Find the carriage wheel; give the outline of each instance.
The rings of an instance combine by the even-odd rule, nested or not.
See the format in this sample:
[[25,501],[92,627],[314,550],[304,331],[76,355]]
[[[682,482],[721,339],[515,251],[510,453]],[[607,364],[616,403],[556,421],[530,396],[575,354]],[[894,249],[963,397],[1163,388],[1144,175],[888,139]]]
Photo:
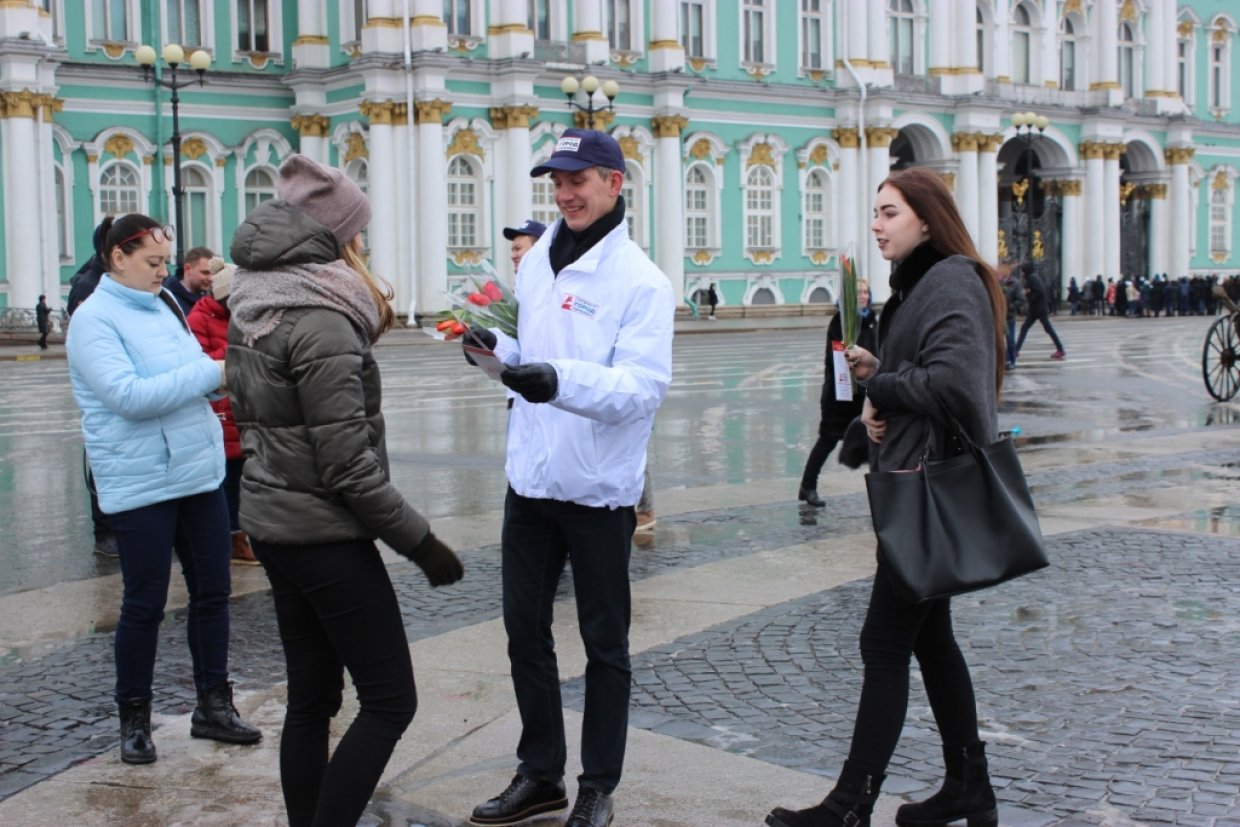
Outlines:
[[1203,379],[1210,394],[1218,401],[1228,401],[1235,395],[1240,386],[1240,339],[1237,335],[1234,316],[1226,316],[1219,319],[1211,326],[1204,345],[1202,361]]

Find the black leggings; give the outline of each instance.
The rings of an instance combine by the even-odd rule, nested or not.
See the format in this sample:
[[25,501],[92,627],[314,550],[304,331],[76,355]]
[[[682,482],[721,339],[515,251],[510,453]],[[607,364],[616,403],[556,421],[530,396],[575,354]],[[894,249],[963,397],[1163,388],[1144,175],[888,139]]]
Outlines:
[[[270,581],[288,672],[288,700],[280,751],[281,780],[290,827],[353,825],[359,820],[395,747],[416,712],[416,694],[407,640],[397,600],[385,567],[373,542],[357,541],[302,546],[278,545],[252,540],[252,546]],[[349,672],[359,699],[359,711],[328,760],[330,721],[341,708],[344,670]]]
[[948,599],[919,604],[904,603],[896,598],[884,566],[880,561],[875,577],[871,598],[860,639],[865,676],[848,759],[870,771],[882,774],[888,765],[904,725],[908,703],[910,655],[916,654],[931,707],[944,744],[967,744],[978,740],[976,703],[968,667],[955,640]]
[[807,490],[816,489],[819,477],[826,460],[838,441],[835,437],[820,435],[808,456],[800,487]]

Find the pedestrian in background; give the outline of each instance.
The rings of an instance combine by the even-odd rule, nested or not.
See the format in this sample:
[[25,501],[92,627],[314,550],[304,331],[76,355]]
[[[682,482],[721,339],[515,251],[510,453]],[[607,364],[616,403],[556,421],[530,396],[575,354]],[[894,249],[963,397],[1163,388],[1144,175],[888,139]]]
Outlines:
[[[930,443],[940,455],[951,445],[951,426],[944,423],[950,413],[978,444],[989,445],[997,438],[997,395],[1003,379],[1003,297],[996,275],[982,260],[941,177],[926,168],[913,168],[893,173],[880,185],[873,228],[882,257],[898,264],[891,277],[892,293],[881,314],[878,356],[862,348],[850,349],[848,359],[866,392],[862,418],[871,442],[872,471],[913,470],[920,465]],[[964,818],[974,827],[997,825],[997,811],[979,731],[972,681],[952,628],[950,598],[914,604],[899,601],[880,558],[861,635],[864,678],[849,753],[835,787],[822,803],[804,810],[775,809],[765,821],[773,827],[830,827],[867,825],[887,768],[903,728],[908,704],[910,660],[915,653],[942,741],[947,773],[943,788],[927,801],[902,805],[895,816],[898,825],[943,825]]]
[[[77,307],[91,295],[108,269],[102,255],[107,231],[112,225],[113,217],[106,217],[94,230],[92,236],[93,254],[78,270],[70,280],[70,289],[65,312],[71,318]],[[105,515],[99,508],[97,490],[88,459],[84,450],[83,455],[83,478],[88,492],[94,536],[93,553],[105,558],[114,559],[118,556],[116,540]]]
[[[1026,304],[1024,290],[1019,280],[1015,275],[1012,265],[1007,263],[999,269],[1000,283],[1003,290],[1006,305],[1005,324],[1005,338],[1006,370],[1013,370],[1016,366],[1015,356],[1016,352],[1016,324],[1017,316],[1025,312]],[[1087,281],[1087,285],[1092,283]]]
[[482,327],[470,330],[508,365],[500,380],[517,394],[509,425],[506,470],[508,482],[502,533],[502,600],[511,671],[523,731],[517,745],[518,770],[506,790],[472,810],[472,825],[511,825],[566,808],[565,772],[567,749],[552,623],[556,584],[568,558],[571,562],[580,631],[587,658],[579,792],[565,827],[604,827],[613,823],[613,793],[622,775],[632,674],[628,642],[631,613],[629,561],[651,425],[670,382],[674,303],[669,281],[628,235],[623,196],[625,160],[618,142],[606,132],[568,128],[550,158],[530,172],[535,177],[549,173],[562,216],[525,257],[515,285],[521,305],[517,340]]
[[176,300],[187,317],[195,303],[205,296],[209,296],[212,286],[212,273],[209,262],[215,257],[210,248],[200,246],[188,250],[185,255],[182,274],[170,274],[163,285]]
[[[234,269],[216,256],[208,262],[212,273],[212,293],[197,300],[188,316],[188,323],[204,352],[213,359],[224,360],[227,349],[227,337],[230,317],[228,302]],[[225,476],[223,486],[228,506],[229,523],[231,534],[231,560],[235,565],[259,565],[239,521],[240,483],[244,459],[241,452],[240,439],[232,411],[231,402],[226,396],[211,402],[223,428],[225,455]]]
[[48,349],[47,340],[50,330],[50,319],[51,311],[46,302],[46,295],[41,294],[38,299],[35,310],[36,316],[36,324],[40,337],[38,344],[40,349],[44,350]]
[[514,275],[517,271],[520,263],[525,254],[529,251],[546,230],[546,226],[542,223],[532,219],[528,219],[518,227],[505,227],[502,232],[504,237],[511,242],[510,252]]
[[[229,389],[244,451],[240,521],[269,579],[288,671],[288,698],[280,750],[280,774],[290,827],[355,824],[362,814],[395,747],[416,713],[416,692],[404,624],[393,586],[375,543],[376,537],[421,567],[434,587],[456,582],[464,574],[459,560],[390,482],[381,399],[381,381],[372,346],[395,322],[387,290],[370,273],[362,256],[361,234],[372,214],[366,195],[339,171],[294,154],[279,167],[277,198],[254,208],[232,238],[231,256],[237,267],[228,301],[231,314],[228,354]],[[331,720],[341,708],[345,669],[349,672],[361,707],[329,757]]]
[[1027,304],[1026,318],[1022,325],[1016,342],[1015,353],[1011,358],[1012,362],[1018,357],[1028,332],[1035,322],[1039,322],[1054,344],[1055,349],[1050,358],[1054,360],[1063,360],[1066,354],[1062,344],[1049,318],[1049,307],[1047,301],[1047,291],[1043,281],[1032,264],[1027,262],[1019,268],[1023,280]]
[[719,299],[715,284],[711,283],[708,288],[707,293],[707,302],[710,308],[708,319],[713,321],[716,320],[716,309]]
[[123,585],[122,606],[115,639],[116,680],[115,697],[121,718],[121,761],[142,764],[157,760],[150,722],[157,640],[168,592],[172,554],[179,558],[188,593],[187,633],[199,703],[191,719],[191,736],[241,744],[257,743],[262,733],[242,721],[234,707],[228,669],[230,571],[227,507],[220,485],[224,475],[223,432],[206,396],[224,385],[224,363],[204,355],[173,298],[162,288],[173,230],[144,215],[130,214],[106,224],[103,254],[109,268],[88,300],[77,309],[67,340],[71,385],[82,416],[82,429],[99,496],[117,540]]
[[[824,507],[825,503],[817,492],[818,479],[827,457],[841,439],[850,422],[861,414],[864,391],[859,387],[853,388],[852,399],[839,399],[836,390],[834,355],[836,343],[843,343],[841,315],[838,311],[827,326],[824,379],[820,395],[820,419],[817,439],[808,456],[798,492],[798,500],[814,507]],[[875,338],[876,318],[870,307],[870,292],[868,282],[860,278],[857,282],[858,323],[858,345],[872,352],[877,350]]]

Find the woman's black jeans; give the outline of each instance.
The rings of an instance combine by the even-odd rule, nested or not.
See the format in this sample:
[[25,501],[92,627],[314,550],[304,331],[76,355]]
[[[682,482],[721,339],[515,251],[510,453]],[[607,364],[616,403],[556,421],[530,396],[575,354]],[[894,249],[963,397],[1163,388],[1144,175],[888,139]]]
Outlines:
[[[374,542],[364,540],[301,546],[265,543],[251,538],[252,546],[270,581],[288,672],[288,701],[280,751],[281,780],[290,827],[352,825],[359,820],[395,747],[416,712],[416,692],[404,624],[390,579]],[[341,706],[344,669],[348,670],[359,699],[360,710],[329,759],[329,725]]]
[[944,744],[967,744],[978,740],[976,703],[968,667],[955,640],[948,598],[915,605],[899,601],[892,588],[884,565],[880,562],[874,580],[871,599],[860,637],[860,645],[864,667],[863,687],[848,759],[870,771],[884,773],[894,751],[905,722],[908,701],[910,656],[916,654],[931,707]]
[[171,574],[171,560],[174,550],[180,561],[189,596],[187,615],[187,637],[192,660],[194,684],[200,693],[228,681],[230,550],[227,510],[224,493],[218,488],[205,493],[169,500],[110,515],[108,519],[117,541],[123,584],[122,608],[115,639],[116,681],[115,698],[118,703],[129,700],[150,700],[160,624],[163,618]]

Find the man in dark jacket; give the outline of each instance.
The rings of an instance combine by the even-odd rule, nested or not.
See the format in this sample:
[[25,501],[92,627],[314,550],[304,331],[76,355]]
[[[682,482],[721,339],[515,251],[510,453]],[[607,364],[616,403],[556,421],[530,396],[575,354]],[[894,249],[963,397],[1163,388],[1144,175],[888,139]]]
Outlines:
[[195,247],[186,252],[183,275],[178,279],[175,274],[169,275],[164,282],[164,287],[170,291],[185,315],[187,316],[199,299],[211,292],[213,275],[210,268],[210,261],[215,255],[208,247]]
[[40,334],[39,347],[44,350],[48,349],[47,340],[50,330],[50,319],[51,311],[46,302],[46,296],[41,293],[36,308],[36,320],[37,328]]
[[1049,307],[1046,289],[1034,266],[1027,262],[1020,266],[1025,285],[1025,292],[1028,303],[1026,318],[1021,328],[1015,347],[1015,353],[1011,358],[1012,362],[1018,356],[1028,332],[1035,322],[1040,322],[1046,332],[1050,337],[1056,349],[1051,355],[1051,359],[1062,360],[1066,354],[1059,338],[1049,319]]
[[93,235],[93,255],[80,267],[71,280],[71,285],[67,303],[67,313],[71,316],[81,302],[90,296],[98,284],[101,277],[107,270],[107,266],[103,259],[102,253],[106,234],[104,230],[105,225],[101,222],[95,229]]

